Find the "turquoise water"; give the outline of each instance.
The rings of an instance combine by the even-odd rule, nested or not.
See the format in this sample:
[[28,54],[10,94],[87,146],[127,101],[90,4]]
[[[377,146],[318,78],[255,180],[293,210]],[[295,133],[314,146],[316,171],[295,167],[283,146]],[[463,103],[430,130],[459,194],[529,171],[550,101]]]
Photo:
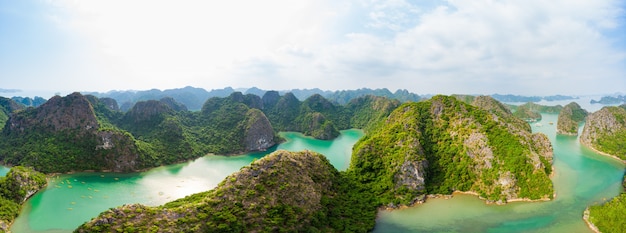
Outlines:
[[557,114],[543,114],[541,125],[533,124],[533,131],[545,133],[550,139],[553,145],[555,174],[552,178],[557,196],[553,201],[541,202],[516,202],[501,206],[484,204],[482,200],[470,195],[456,195],[450,199],[430,199],[424,204],[400,210],[379,212],[375,232],[569,232],[591,232],[582,220],[582,214],[586,206],[603,202],[615,196],[620,192],[622,176],[626,167],[621,162],[598,154],[580,145],[578,137],[556,135],[556,126]]
[[[557,196],[553,201],[541,202],[516,202],[501,206],[484,204],[482,200],[470,195],[456,195],[450,199],[430,199],[424,204],[409,208],[391,211],[380,211],[375,232],[590,232],[582,220],[582,213],[586,206],[603,202],[618,194],[625,167],[621,162],[598,154],[580,145],[577,137],[555,135],[557,114],[544,114],[540,126],[533,124],[533,131],[545,133],[553,143],[555,174],[552,178]],[[22,213],[12,228],[13,232],[68,232],[106,209],[128,203],[142,203],[148,205],[159,205],[190,194],[207,190],[216,186],[223,178],[276,149],[285,149],[295,151],[307,149],[325,154],[334,166],[344,171],[349,164],[352,145],[364,134],[358,130],[346,130],[334,141],[320,141],[294,133],[280,133],[287,141],[267,152],[233,156],[206,156],[190,162],[169,166],[156,168],[146,172],[129,174],[103,173],[89,173],[66,175],[52,178],[49,186],[28,201]]]
[[70,232],[78,226],[110,208],[130,203],[140,203],[152,206],[160,205],[191,194],[209,190],[213,188],[227,176],[258,159],[278,149],[297,151],[306,149],[324,154],[334,166],[341,170],[345,170],[349,164],[352,145],[364,134],[359,130],[344,130],[339,137],[331,141],[324,141],[306,137],[301,134],[288,132],[281,134],[287,141],[265,152],[248,154],[236,156],[224,156],[210,155],[185,163],[155,168],[146,172],[126,174],[112,173],[82,173],[58,176],[51,179],[47,188],[27,201],[22,212],[12,227],[12,232]]
[[10,168],[2,166],[0,166],[0,177],[2,177],[6,175],[10,169]]

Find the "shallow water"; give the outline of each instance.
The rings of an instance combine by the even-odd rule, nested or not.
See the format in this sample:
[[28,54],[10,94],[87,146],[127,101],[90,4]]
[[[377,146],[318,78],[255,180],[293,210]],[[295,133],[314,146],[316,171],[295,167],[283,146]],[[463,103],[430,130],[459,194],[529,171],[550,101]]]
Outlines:
[[155,168],[146,172],[126,174],[114,173],[82,173],[58,176],[51,179],[47,188],[27,201],[21,214],[11,229],[14,232],[70,232],[81,224],[108,209],[125,204],[138,203],[153,206],[159,205],[191,194],[209,190],[213,188],[227,176],[258,159],[278,149],[297,151],[306,149],[324,154],[334,166],[341,170],[345,170],[349,164],[352,145],[364,134],[359,130],[344,130],[339,138],[331,141],[324,141],[306,137],[301,134],[288,132],[281,134],[287,141],[265,152],[248,154],[236,156],[224,156],[210,155],[188,162],[174,165]]
[[617,195],[620,191],[622,177],[625,167],[621,162],[598,154],[580,145],[577,137],[556,135],[556,126],[557,114],[543,114],[541,125],[533,124],[533,131],[545,133],[553,143],[555,176],[552,178],[557,196],[555,200],[544,202],[516,202],[501,206],[495,205],[488,205],[476,197],[469,195],[456,195],[450,199],[428,199],[425,204],[400,210],[379,212],[375,232],[569,232],[591,232],[587,227],[582,219],[582,213],[588,205],[600,203]]
[[0,166],[0,177],[2,177],[6,175],[10,169],[10,168],[2,166]]

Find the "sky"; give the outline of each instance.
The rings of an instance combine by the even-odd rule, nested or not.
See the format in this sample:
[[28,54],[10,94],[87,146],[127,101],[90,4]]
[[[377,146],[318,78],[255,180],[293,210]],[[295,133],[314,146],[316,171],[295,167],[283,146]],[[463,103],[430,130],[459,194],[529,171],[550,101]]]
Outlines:
[[0,96],[39,94],[43,96],[76,91],[90,91],[168,89],[192,86],[209,90],[227,87],[242,88],[255,87],[271,90],[317,88],[328,90],[371,88],[405,89],[418,94],[466,94],[573,95],[626,93],[626,3],[621,0],[446,0],[386,0],[273,0],[257,1],[231,0],[227,1],[181,0],[173,1],[145,0],[0,0]]

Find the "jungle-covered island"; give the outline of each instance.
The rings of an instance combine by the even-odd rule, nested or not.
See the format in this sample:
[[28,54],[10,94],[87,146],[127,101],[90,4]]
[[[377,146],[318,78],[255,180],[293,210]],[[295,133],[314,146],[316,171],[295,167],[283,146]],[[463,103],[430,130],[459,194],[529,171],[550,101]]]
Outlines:
[[571,102],[564,107],[560,112],[558,116],[557,125],[557,133],[565,135],[578,135],[579,128],[579,124],[583,122],[589,113],[585,110],[579,105],[575,102]]
[[[563,133],[577,131],[578,124],[585,119],[586,112],[575,103],[562,106],[545,106],[529,103],[518,106],[504,105],[492,97],[466,95],[422,97],[400,90],[393,93],[368,89],[325,93],[335,98],[330,100],[317,91],[307,92],[302,102],[293,92],[264,91],[252,89],[252,93],[224,90],[220,96],[208,97],[195,112],[176,99],[168,96],[160,96],[156,99],[137,100],[125,110],[119,106],[117,99],[75,92],[65,97],[56,96],[36,107],[17,102],[13,99],[0,98],[0,120],[3,128],[0,134],[0,163],[14,167],[0,182],[3,215],[0,225],[7,228],[25,200],[45,184],[45,178],[38,171],[49,174],[82,171],[132,172],[194,159],[209,154],[227,155],[266,150],[282,141],[276,132],[295,131],[319,139],[333,139],[339,135],[339,130],[355,128],[363,129],[366,135],[354,145],[350,167],[345,171],[337,171],[324,156],[313,152],[295,152],[277,151],[256,161],[224,179],[216,188],[155,207],[130,204],[108,210],[79,228],[77,232],[110,231],[200,231],[223,232],[276,231],[309,231],[313,232],[346,231],[367,232],[374,228],[377,209],[392,209],[421,203],[430,195],[447,195],[458,192],[476,195],[487,202],[500,204],[522,200],[550,200],[555,196],[550,176],[552,172],[552,146],[546,135],[532,132],[528,122],[542,118],[540,113],[559,113],[559,126],[563,114]],[[582,144],[624,160],[623,142],[626,137],[626,104],[619,107],[606,107],[588,116],[581,139]],[[621,223],[597,214],[596,208],[616,208],[623,213],[623,194],[617,198],[602,207],[591,207],[591,221],[598,226]],[[28,189],[10,182],[14,178],[27,176],[14,174],[31,174],[35,182],[26,182]]]
[[[620,160],[626,164],[626,104],[623,104],[618,107],[604,107],[600,110],[589,115],[586,121],[580,140],[583,144],[602,153]],[[592,229],[602,232],[626,232],[626,218],[623,217],[626,212],[626,173],[622,185],[623,189],[622,194],[603,204],[589,207],[585,212],[585,219]]]
[[47,182],[44,174],[36,171],[31,168],[19,166],[14,166],[4,177],[0,177],[0,232],[5,232],[9,230],[9,227],[13,221],[19,214],[22,208],[22,204],[30,197],[38,191],[46,186]]

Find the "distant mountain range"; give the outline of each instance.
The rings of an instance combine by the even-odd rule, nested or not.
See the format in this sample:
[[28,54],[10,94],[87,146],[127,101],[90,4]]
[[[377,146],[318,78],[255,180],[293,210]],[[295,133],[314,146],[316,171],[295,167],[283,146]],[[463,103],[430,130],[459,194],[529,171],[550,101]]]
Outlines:
[[[264,90],[256,87],[248,88],[237,88],[227,87],[220,89],[213,89],[209,91],[205,89],[188,86],[183,88],[168,89],[164,90],[155,89],[136,91],[138,90],[123,90],[125,91],[114,90],[106,92],[81,92],[87,95],[93,95],[100,98],[111,98],[116,100],[121,110],[126,111],[130,110],[136,102],[150,100],[159,100],[169,96],[192,111],[196,111],[200,110],[207,99],[214,97],[226,97],[235,92],[241,92],[244,94],[253,94],[259,96],[263,96],[268,90]],[[302,101],[309,97],[317,94],[322,96],[334,104],[345,105],[353,99],[367,95],[372,95],[396,99],[402,102],[417,102],[431,97],[433,95],[420,95],[410,92],[405,89],[400,89],[393,92],[386,88],[372,89],[368,88],[364,88],[353,90],[340,90],[336,91],[322,90],[318,88],[311,89],[302,89],[278,90],[279,94],[291,93],[298,99]],[[494,94],[490,96],[501,102],[538,102],[542,100],[551,101],[579,99],[576,97],[562,95],[542,96],[527,96],[507,94]],[[30,106],[35,107],[45,103],[46,99],[39,97],[12,97],[16,102],[24,104],[26,108]],[[606,104],[619,103],[615,101],[625,101],[626,96],[612,97],[608,96],[594,102]],[[5,93],[15,93],[13,89],[0,89]]]

